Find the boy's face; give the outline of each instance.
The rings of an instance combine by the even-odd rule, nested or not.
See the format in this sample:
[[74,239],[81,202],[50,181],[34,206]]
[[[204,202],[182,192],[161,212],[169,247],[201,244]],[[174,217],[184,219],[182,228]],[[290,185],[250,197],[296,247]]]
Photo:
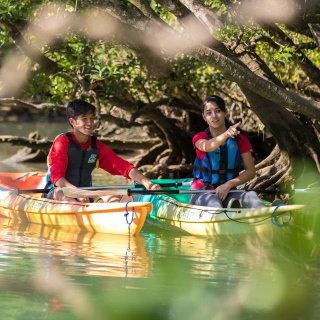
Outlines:
[[70,118],[69,121],[72,126],[75,133],[78,132],[84,135],[88,136],[92,133],[95,128],[96,120],[95,116],[92,111],[83,114],[81,114],[74,119],[75,118]]

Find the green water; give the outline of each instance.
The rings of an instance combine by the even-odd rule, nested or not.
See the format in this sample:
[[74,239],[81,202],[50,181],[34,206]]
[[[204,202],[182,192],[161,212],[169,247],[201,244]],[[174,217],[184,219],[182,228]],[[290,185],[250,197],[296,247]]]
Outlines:
[[146,226],[138,236],[111,235],[60,229],[31,224],[24,224],[4,218],[0,219],[0,297],[1,319],[116,319],[184,319],[318,319],[319,305],[319,232],[317,216],[311,215],[311,219],[302,220],[284,237],[275,238],[271,241],[261,241],[254,237],[245,237],[242,241],[234,242],[191,236],[184,236]]
[[318,309],[318,284],[313,284],[317,274],[316,270],[309,271],[307,275],[300,274],[302,266],[271,259],[264,248],[259,246],[220,242],[192,237],[174,237],[161,234],[143,233],[139,238],[140,244],[126,239],[119,240],[118,236],[108,236],[106,240],[91,240],[83,241],[86,235],[79,234],[72,239],[64,235],[65,239],[55,230],[37,231],[24,231],[21,226],[17,229],[4,226],[0,233],[1,242],[0,249],[0,303],[2,319],[193,319],[281,319],[284,313],[291,319],[314,319]]
[[[262,240],[252,237],[244,237],[239,243],[178,234],[146,226],[137,237],[97,234],[52,228],[31,224],[23,224],[0,217],[0,300],[1,320],[51,319],[86,320],[115,319],[160,320],[165,319],[180,320],[208,319],[212,320],[267,319],[319,319],[320,296],[319,276],[320,271],[319,256],[320,249],[319,210],[319,197],[308,198],[304,196],[296,202],[308,204],[308,209],[287,232]],[[0,171],[20,172],[46,169],[45,164],[12,164],[0,165]],[[124,182],[97,170],[94,175],[94,185]]]

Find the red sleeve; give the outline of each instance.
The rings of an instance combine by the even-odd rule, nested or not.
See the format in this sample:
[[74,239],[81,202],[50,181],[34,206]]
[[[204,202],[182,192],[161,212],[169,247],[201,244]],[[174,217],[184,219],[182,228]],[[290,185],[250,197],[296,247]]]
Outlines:
[[103,143],[101,141],[97,140],[97,145],[99,149],[99,159],[98,157],[99,162],[98,166],[111,174],[116,175],[121,175],[129,179],[130,179],[129,174],[129,173],[134,166],[134,165],[120,157],[115,153],[107,146]]
[[58,179],[66,177],[65,176],[66,171],[68,164],[68,158],[69,140],[66,135],[59,135],[54,141],[50,150],[47,161],[48,161],[48,166],[50,167],[51,177],[51,181],[52,181],[54,185]]
[[252,150],[252,146],[247,137],[242,134],[239,134],[237,141],[237,143],[239,150],[240,154],[242,154],[248,152]]
[[198,158],[201,159],[205,156],[206,152],[200,151],[195,145],[198,140],[203,139],[207,140],[208,139],[208,135],[203,131],[204,132],[200,132],[196,134],[195,134],[192,140],[192,142],[196,152]]
[[[242,154],[248,152],[252,150],[252,146],[247,137],[242,134],[239,134],[237,141],[237,143],[239,150],[240,154]],[[195,147],[195,144],[198,140],[203,139],[208,139],[206,132],[202,132],[195,134],[192,140],[192,142],[196,151],[197,156],[201,159],[205,156],[205,152],[201,151]]]

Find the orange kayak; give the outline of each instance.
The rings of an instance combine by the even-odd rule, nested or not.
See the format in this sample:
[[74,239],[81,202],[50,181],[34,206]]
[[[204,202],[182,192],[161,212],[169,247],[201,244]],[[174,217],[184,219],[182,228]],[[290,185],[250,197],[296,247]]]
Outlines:
[[41,188],[45,185],[45,172],[33,172],[29,173],[0,173],[0,215],[13,219],[52,226],[97,232],[116,234],[128,234],[135,235],[139,233],[145,222],[147,216],[152,209],[152,204],[148,202],[108,203],[84,203],[76,202],[58,201],[41,198],[41,193],[25,194],[19,194],[14,190],[25,190]]

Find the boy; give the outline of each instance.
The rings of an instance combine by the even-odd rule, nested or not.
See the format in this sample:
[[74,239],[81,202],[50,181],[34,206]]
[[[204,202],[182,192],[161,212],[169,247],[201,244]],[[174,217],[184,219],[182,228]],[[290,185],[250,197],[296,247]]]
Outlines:
[[[62,187],[87,187],[91,186],[92,180],[92,172],[95,167],[101,168],[114,175],[120,175],[144,185],[146,189],[153,190],[158,190],[162,188],[157,184],[154,184],[150,181],[132,164],[118,156],[108,147],[92,135],[95,125],[95,106],[82,100],[74,100],[68,104],[66,111],[68,120],[74,131],[59,135],[54,141],[48,156],[47,188],[52,188],[44,197],[51,199],[67,201],[74,201],[76,200],[65,196],[62,191]],[[104,202],[119,202],[121,197],[113,196],[108,196],[104,198]],[[88,198],[76,199],[81,202],[89,202]]]

